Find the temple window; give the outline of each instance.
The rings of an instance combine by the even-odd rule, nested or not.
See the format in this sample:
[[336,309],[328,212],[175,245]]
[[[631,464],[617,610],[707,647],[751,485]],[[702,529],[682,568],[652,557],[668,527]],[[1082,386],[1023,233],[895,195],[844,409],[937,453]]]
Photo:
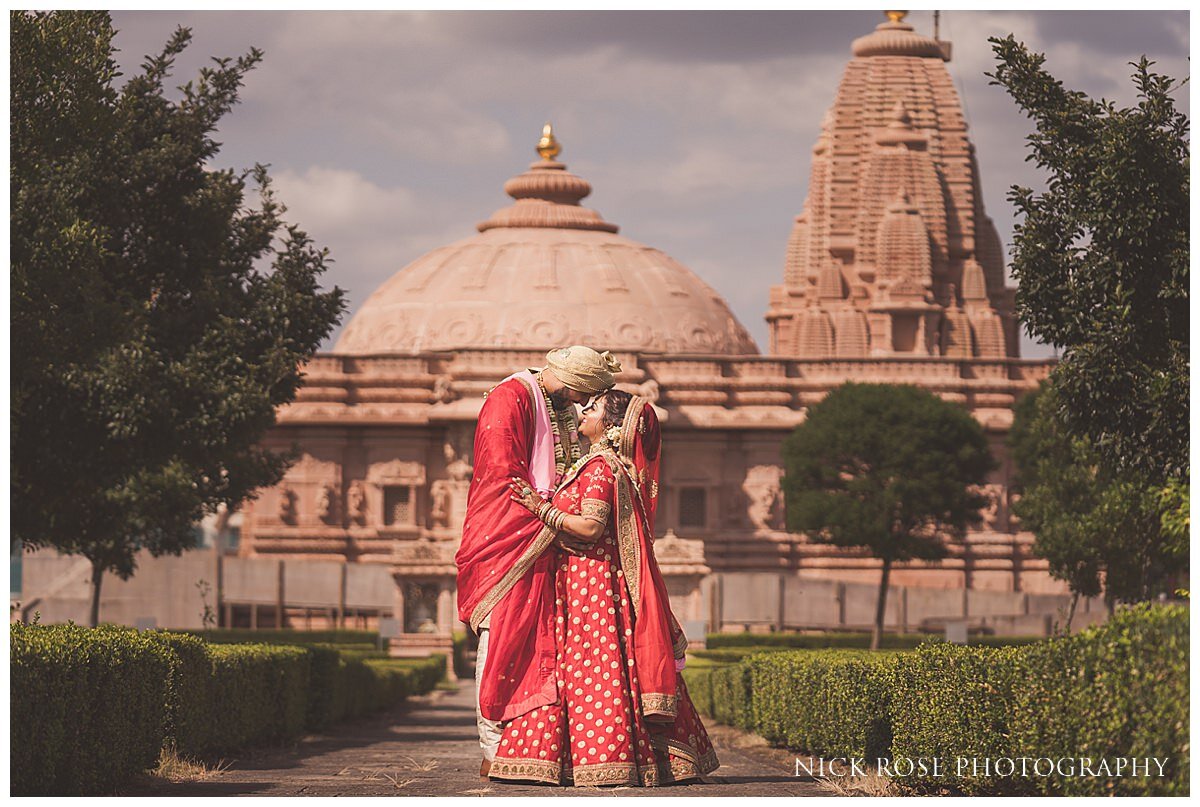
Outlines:
[[917,315],[895,315],[893,319],[893,349],[897,352],[912,352],[916,351],[918,328],[919,324]]
[[412,497],[412,486],[384,486],[384,524],[389,526],[394,525],[405,525],[413,523]]
[[702,528],[707,526],[707,490],[702,487],[681,487],[679,493],[679,517],[678,521],[680,527],[697,527]]

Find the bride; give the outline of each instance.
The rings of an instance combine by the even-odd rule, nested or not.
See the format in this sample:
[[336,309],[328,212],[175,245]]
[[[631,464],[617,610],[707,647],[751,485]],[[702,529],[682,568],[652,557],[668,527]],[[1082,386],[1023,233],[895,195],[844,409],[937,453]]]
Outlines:
[[573,466],[550,501],[545,501],[522,480],[512,480],[512,497],[539,516],[558,535],[553,548],[554,621],[541,629],[553,632],[554,660],[547,660],[547,676],[552,678],[558,698],[511,718],[505,725],[499,749],[488,774],[492,779],[583,785],[657,785],[698,778],[718,767],[716,755],[680,675],[687,642],[670,609],[665,585],[653,553],[654,517],[657,501],[661,435],[657,417],[648,400],[612,389],[585,407],[579,433],[591,439],[591,451]]

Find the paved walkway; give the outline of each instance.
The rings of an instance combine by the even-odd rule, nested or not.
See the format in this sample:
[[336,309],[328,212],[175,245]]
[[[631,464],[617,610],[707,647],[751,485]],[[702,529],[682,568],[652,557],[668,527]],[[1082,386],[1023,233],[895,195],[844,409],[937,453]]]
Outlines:
[[622,795],[717,796],[765,795],[780,796],[830,795],[810,779],[794,776],[795,757],[785,751],[768,747],[762,739],[728,727],[706,723],[722,766],[702,782],[659,788],[573,788],[480,781],[478,774],[480,755],[475,724],[474,681],[460,681],[458,691],[440,690],[411,700],[394,711],[340,724],[327,734],[307,736],[290,748],[260,750],[231,761],[229,766],[203,780],[174,783],[149,777],[123,790],[123,795],[203,796],[409,796],[484,795],[515,796]]

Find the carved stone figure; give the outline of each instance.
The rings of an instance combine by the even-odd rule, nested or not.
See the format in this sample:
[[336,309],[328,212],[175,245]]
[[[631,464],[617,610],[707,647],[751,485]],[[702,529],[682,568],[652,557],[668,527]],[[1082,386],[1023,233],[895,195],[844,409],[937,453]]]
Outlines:
[[446,471],[450,479],[457,482],[469,482],[473,471],[473,466],[459,454],[452,443],[448,441],[444,445],[444,455],[447,462]]
[[336,518],[337,501],[336,493],[332,484],[324,484],[319,489],[317,493],[315,510],[318,518],[327,523],[333,522]]
[[435,379],[433,389],[433,398],[436,403],[445,404],[453,403],[459,397],[453,388],[451,375],[440,375]]
[[749,500],[747,515],[757,531],[768,531],[778,529],[778,511],[781,498],[781,482],[782,470],[777,466],[759,465],[749,469],[743,485],[743,489]]
[[977,525],[970,528],[975,531],[993,530],[1002,529],[1001,508],[1004,492],[1004,486],[993,483],[970,487],[971,492],[981,495],[986,498],[986,503],[980,510],[982,521]]
[[292,489],[285,484],[280,486],[279,491],[279,507],[278,512],[279,520],[287,524],[294,524],[296,520],[296,496]]
[[447,529],[450,525],[450,520],[453,496],[452,489],[452,483],[447,480],[436,480],[430,488],[431,502],[430,514],[431,520],[431,526],[436,529]]
[[363,526],[366,522],[367,511],[365,490],[361,481],[356,480],[350,484],[347,494],[348,511],[351,522]]
[[1001,484],[984,484],[982,491],[988,498],[988,504],[982,509],[983,522],[986,527],[993,529],[1002,529],[1002,505],[1004,497],[1004,488]]

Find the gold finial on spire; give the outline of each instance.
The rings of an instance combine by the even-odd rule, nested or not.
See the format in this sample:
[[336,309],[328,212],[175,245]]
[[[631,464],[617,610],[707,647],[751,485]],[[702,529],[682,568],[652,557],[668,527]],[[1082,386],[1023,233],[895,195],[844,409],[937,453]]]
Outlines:
[[553,161],[561,152],[561,147],[554,135],[551,123],[547,122],[543,127],[542,136],[538,142],[536,150],[543,159],[549,161]]
[[909,11],[884,11],[890,22],[895,23],[902,22],[907,15]]

